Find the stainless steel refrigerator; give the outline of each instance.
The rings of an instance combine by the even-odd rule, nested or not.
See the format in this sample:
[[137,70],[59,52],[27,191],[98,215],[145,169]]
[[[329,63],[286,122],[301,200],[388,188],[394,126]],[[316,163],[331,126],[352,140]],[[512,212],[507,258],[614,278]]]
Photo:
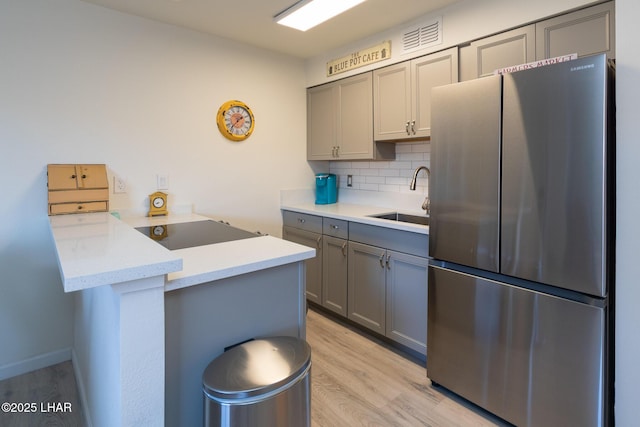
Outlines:
[[611,424],[613,297],[613,150],[612,101],[613,69],[604,55],[434,88],[432,95],[431,177],[430,187],[431,213],[429,252],[433,260],[429,268],[428,303],[427,376],[433,381],[517,426],[599,426]]

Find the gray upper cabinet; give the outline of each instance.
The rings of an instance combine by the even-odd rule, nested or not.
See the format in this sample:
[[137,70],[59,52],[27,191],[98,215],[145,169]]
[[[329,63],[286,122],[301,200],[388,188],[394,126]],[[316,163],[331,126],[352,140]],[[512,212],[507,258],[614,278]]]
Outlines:
[[531,62],[535,60],[536,43],[535,36],[535,24],[526,26],[475,41],[460,49],[460,75],[461,81],[469,80],[490,75],[497,69],[510,66]]
[[307,154],[308,160],[322,160],[333,159],[335,153],[337,116],[336,115],[337,91],[334,84],[327,84],[307,89]]
[[307,89],[307,160],[354,160],[359,159],[370,160],[395,158],[395,151],[392,146],[381,144],[375,144],[373,138],[373,110],[372,73],[368,72],[323,85]]
[[374,136],[376,141],[406,140],[416,138],[425,138],[430,136],[430,121],[431,107],[430,96],[432,87],[458,82],[458,48],[454,47],[446,50],[373,71]]
[[609,59],[615,58],[614,2],[608,2],[536,23],[536,59],[551,58],[568,54],[576,53],[580,56],[602,53],[606,53]]

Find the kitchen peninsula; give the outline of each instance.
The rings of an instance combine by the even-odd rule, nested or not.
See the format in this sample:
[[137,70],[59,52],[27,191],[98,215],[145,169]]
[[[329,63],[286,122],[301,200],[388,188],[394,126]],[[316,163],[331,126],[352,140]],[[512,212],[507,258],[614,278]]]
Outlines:
[[65,292],[76,292],[73,362],[86,416],[93,426],[143,425],[200,425],[202,417],[201,374],[207,364],[228,346],[256,337],[282,335],[305,338],[304,260],[314,256],[315,250],[270,236],[257,235],[249,238],[170,251],[134,228],[210,220],[200,215],[170,215],[166,217],[133,217],[120,220],[107,213],[95,213],[49,217]]

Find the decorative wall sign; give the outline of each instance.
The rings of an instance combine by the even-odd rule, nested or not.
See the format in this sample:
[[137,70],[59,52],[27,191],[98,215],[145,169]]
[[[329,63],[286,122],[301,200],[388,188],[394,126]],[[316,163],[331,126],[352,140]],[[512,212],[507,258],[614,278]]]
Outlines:
[[338,74],[391,58],[391,41],[386,41],[378,45],[362,50],[358,51],[346,56],[327,62],[327,77]]
[[493,73],[494,75],[514,72],[544,66],[568,61],[573,60],[578,58],[577,52],[573,54],[570,54],[552,58],[544,59],[524,64],[506,67],[500,69],[496,69]]

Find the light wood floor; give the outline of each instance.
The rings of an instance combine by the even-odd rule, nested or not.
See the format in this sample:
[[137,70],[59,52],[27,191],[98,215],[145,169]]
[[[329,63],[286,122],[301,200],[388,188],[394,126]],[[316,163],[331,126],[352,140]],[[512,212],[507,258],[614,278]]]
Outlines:
[[373,426],[441,426],[445,427],[464,426],[501,426],[506,425],[494,417],[469,405],[449,394],[444,394],[431,386],[423,362],[413,361],[380,341],[366,336],[351,327],[337,322],[310,308],[307,318],[307,340],[312,348],[312,427]]
[[79,427],[84,426],[83,412],[79,402],[75,379],[71,362],[67,361],[59,364],[4,380],[0,382],[0,404],[8,403],[35,405],[35,408],[29,406],[29,410],[35,409],[36,411],[16,413],[0,411],[0,427],[29,427],[52,426]]
[[[334,319],[310,309],[307,318],[307,339],[312,348],[312,427],[403,426],[463,427],[504,426],[499,420],[453,396],[432,388],[422,362],[411,359],[386,344]],[[0,427],[60,426],[79,427],[84,425],[71,362],[64,363],[5,380],[0,382],[0,402],[36,402],[39,408],[40,402],[71,402],[72,413],[46,412],[11,414],[0,412]]]

